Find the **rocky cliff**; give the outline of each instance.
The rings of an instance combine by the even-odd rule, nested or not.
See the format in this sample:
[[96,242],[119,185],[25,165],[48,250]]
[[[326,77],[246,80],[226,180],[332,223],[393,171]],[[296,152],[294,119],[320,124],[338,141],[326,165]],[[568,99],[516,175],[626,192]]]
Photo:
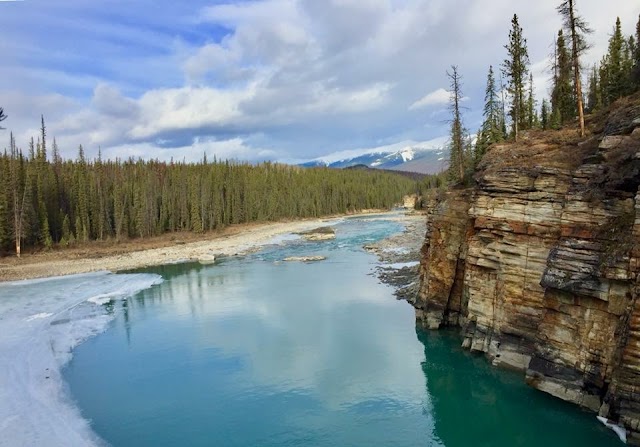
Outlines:
[[640,95],[618,103],[614,108],[589,120],[590,136],[579,140],[573,131],[529,133],[519,143],[493,146],[480,165],[472,187],[445,192],[428,203],[428,229],[422,252],[420,291],[414,302],[418,323],[431,330],[444,326],[461,326],[464,338],[463,346],[486,354],[494,364],[523,370],[529,385],[594,411],[626,428],[629,444],[640,446],[640,216]]

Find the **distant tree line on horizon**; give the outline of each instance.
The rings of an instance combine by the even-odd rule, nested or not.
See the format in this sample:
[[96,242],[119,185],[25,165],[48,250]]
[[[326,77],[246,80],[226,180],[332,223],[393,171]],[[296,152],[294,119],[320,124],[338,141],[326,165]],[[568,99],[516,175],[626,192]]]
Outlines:
[[81,145],[76,160],[63,160],[54,139],[50,155],[43,118],[40,137],[35,141],[31,139],[27,154],[18,148],[11,134],[9,150],[0,155],[0,253],[14,252],[19,255],[24,248],[64,246],[80,242],[150,237],[177,231],[205,232],[220,229],[231,224],[324,216],[366,209],[387,209],[400,202],[403,195],[416,192],[416,181],[399,175],[381,171],[338,170],[327,168],[303,168],[267,162],[257,165],[225,161],[207,161],[206,157],[199,163],[162,162],[155,160],[102,160],[100,153],[95,160],[87,160]]
[[448,179],[454,183],[462,183],[469,179],[477,164],[491,145],[507,140],[518,141],[521,131],[532,129],[557,129],[578,122],[581,136],[585,135],[584,112],[593,113],[611,104],[618,99],[640,90],[640,16],[633,36],[624,37],[619,17],[609,40],[608,51],[599,64],[592,68],[588,77],[588,87],[586,96],[582,89],[583,74],[581,58],[589,46],[586,38],[592,31],[576,9],[576,0],[563,0],[557,9],[563,20],[563,29],[559,30],[555,39],[551,67],[553,75],[550,100],[543,99],[539,109],[534,95],[533,76],[529,68],[530,64],[526,40],[517,15],[513,15],[506,48],[507,56],[501,65],[499,85],[493,66],[489,67],[483,112],[483,121],[473,145],[463,123],[460,102],[462,98],[462,78],[455,64],[447,73],[450,83],[451,128],[450,133]]

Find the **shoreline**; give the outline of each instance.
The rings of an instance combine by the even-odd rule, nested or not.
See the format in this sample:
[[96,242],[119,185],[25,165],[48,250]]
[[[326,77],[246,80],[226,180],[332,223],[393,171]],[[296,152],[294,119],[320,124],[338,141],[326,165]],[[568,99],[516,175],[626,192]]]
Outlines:
[[[165,235],[151,240],[144,239],[113,244],[105,247],[87,245],[76,249],[56,250],[24,256],[22,258],[12,257],[0,258],[0,283],[5,282],[64,276],[101,271],[117,272],[152,266],[206,259],[212,256],[240,256],[258,249],[270,243],[279,236],[305,231],[337,222],[343,219],[371,216],[383,216],[397,213],[397,211],[374,211],[293,221],[247,224],[230,227],[218,233],[199,235],[190,233]],[[178,238],[191,239],[188,243]]]
[[[99,446],[104,444],[69,396],[62,374],[62,368],[72,358],[74,348],[88,338],[105,330],[113,318],[102,305],[105,301],[125,299],[162,282],[162,277],[152,273],[133,273],[116,275],[106,272],[106,267],[124,267],[166,263],[166,247],[94,259],[100,263],[101,271],[68,277],[79,270],[89,272],[92,268],[91,259],[84,258],[59,261],[53,270],[51,261],[21,265],[26,273],[36,274],[48,269],[41,279],[31,280],[27,289],[22,281],[0,283],[0,313],[3,313],[2,328],[7,335],[0,340],[0,362],[7,365],[6,373],[0,376],[0,395],[6,397],[0,405],[0,438],[12,440],[14,445],[40,445],[45,438],[47,445],[56,446],[76,445]],[[338,223],[350,218],[366,217],[401,222],[405,227],[405,244],[410,236],[406,229],[425,221],[424,215],[396,212],[371,213],[293,222],[284,222],[236,228],[237,234],[170,247],[176,251],[171,254],[184,258],[184,254],[215,249],[217,253],[242,254],[257,250],[269,243],[278,243],[279,236]],[[401,241],[395,240],[381,248],[381,252],[386,252]],[[388,263],[397,258],[379,258],[389,269],[394,267]],[[386,253],[396,257],[398,251],[392,250]],[[61,271],[68,275],[60,277]]]

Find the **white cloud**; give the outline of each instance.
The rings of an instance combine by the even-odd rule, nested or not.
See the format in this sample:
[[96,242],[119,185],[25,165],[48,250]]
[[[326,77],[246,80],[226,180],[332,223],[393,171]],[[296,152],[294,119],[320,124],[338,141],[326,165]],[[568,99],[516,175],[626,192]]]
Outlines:
[[207,139],[198,139],[191,144],[175,148],[160,148],[152,143],[127,144],[111,147],[103,151],[102,157],[126,159],[130,157],[152,158],[167,162],[172,159],[176,161],[196,162],[202,160],[205,154],[210,162],[215,156],[218,160],[227,159],[232,159],[252,161],[261,161],[275,158],[279,155],[276,151],[252,147],[238,137],[229,140],[219,141]]
[[441,105],[448,104],[451,96],[449,92],[442,88],[436,90],[429,93],[420,99],[414,102],[409,108],[409,110],[413,110],[427,107],[437,105]]
[[153,90],[142,96],[138,102],[141,110],[139,120],[128,133],[131,138],[136,139],[152,138],[160,133],[174,130],[197,129],[209,126],[223,126],[232,122],[241,116],[238,106],[241,101],[251,96],[251,90],[221,90],[212,88],[182,87],[183,88]]
[[[15,132],[21,145],[38,130],[40,112],[45,115],[50,136],[57,136],[62,150],[74,157],[81,142],[90,155],[101,145],[104,154],[114,147],[120,155],[129,147],[137,154],[177,154],[203,142],[225,142],[225,153],[259,159],[267,148],[275,158],[312,158],[343,148],[371,147],[401,141],[423,141],[448,132],[441,111],[449,100],[445,70],[456,63],[463,78],[466,97],[465,123],[470,129],[479,126],[487,69],[491,63],[498,72],[513,13],[517,12],[529,45],[538,102],[547,91],[549,76],[544,67],[560,22],[555,10],[556,0],[531,2],[458,0],[270,0],[211,5],[203,0],[156,5],[152,15],[145,6],[133,6],[122,24],[97,19],[102,6],[71,0],[60,5],[53,1],[37,8],[25,1],[21,15],[0,15],[0,27],[13,37],[0,47],[4,85],[11,85],[11,92],[0,92],[0,101],[10,119],[3,123]],[[633,32],[640,5],[627,0],[611,0],[605,5],[600,2],[580,2],[580,11],[596,32],[589,39],[595,46],[584,59],[585,65],[601,59],[617,14],[621,16],[625,33]],[[79,50],[62,52],[71,34]],[[130,54],[130,42],[140,42],[135,54]]]

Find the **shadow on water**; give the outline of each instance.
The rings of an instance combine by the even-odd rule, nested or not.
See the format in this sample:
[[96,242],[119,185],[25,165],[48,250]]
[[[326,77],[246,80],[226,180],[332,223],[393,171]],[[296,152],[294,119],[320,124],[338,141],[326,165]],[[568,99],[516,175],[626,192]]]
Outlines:
[[427,332],[417,329],[417,337],[424,347],[425,359],[422,364],[435,422],[435,433],[447,447],[477,446],[517,446],[521,447],[562,446],[601,447],[622,445],[615,434],[600,424],[592,413],[584,411],[576,411],[576,407],[525,385],[522,373],[492,367],[484,356],[470,353],[460,348],[460,338],[456,331],[450,330]]

